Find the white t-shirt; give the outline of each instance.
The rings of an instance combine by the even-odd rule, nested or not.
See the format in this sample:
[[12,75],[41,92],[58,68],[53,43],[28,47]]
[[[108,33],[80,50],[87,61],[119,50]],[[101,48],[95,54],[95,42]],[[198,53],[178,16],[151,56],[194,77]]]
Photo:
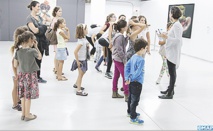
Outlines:
[[138,34],[138,38],[142,38],[146,40],[147,42],[147,36],[146,35],[148,31],[149,33],[149,28],[148,27],[143,30]]
[[83,61],[86,60],[86,54],[87,46],[87,42],[86,38],[81,38],[83,39],[78,39],[77,43],[81,45],[82,45],[78,53],[78,57],[79,61]]
[[88,37],[92,37],[92,35],[97,34],[100,32],[101,28],[102,27],[97,27],[95,28],[89,28],[88,34],[87,35]]
[[56,33],[57,37],[58,45],[57,43],[57,48],[66,48],[66,43],[64,39],[59,33],[63,31],[64,30],[62,30],[58,28]]

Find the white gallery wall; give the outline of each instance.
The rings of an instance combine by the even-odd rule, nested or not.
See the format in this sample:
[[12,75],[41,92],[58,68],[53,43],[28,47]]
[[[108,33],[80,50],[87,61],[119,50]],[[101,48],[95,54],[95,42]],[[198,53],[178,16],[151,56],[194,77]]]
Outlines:
[[212,0],[160,0],[150,0],[152,1],[141,2],[141,14],[145,15],[147,17],[148,21],[151,25],[150,31],[151,31],[152,40],[154,39],[154,35],[153,35],[156,29],[160,28],[165,29],[166,27],[167,20],[168,14],[168,9],[169,5],[178,4],[188,4],[193,3],[195,4],[194,11],[194,15],[192,29],[191,39],[183,38],[183,42],[182,53],[185,54],[195,57],[213,62],[213,29]]
[[[154,41],[155,35],[155,29],[166,29],[167,20],[168,14],[168,9],[169,5],[178,4],[188,4],[193,3],[195,4],[193,21],[191,39],[183,38],[182,54],[184,54],[202,59],[213,62],[213,27],[212,2],[211,0],[155,0],[146,1],[132,0],[106,0],[105,13],[103,16],[105,21],[106,16],[110,13],[115,13],[117,17],[121,14],[125,14],[129,19],[133,15],[143,15],[147,17],[149,25],[151,24],[150,28],[151,44],[153,45],[158,43]],[[91,24],[91,18],[94,18],[97,24],[103,25],[104,24],[103,17],[102,21],[98,16],[97,18],[90,13],[91,8],[91,4],[86,4],[85,9],[85,24]],[[97,11],[101,10],[98,6]],[[136,9],[138,12],[137,14]]]
[[[139,14],[140,8],[140,4],[142,3],[138,0],[106,0],[105,3],[105,10],[104,8],[105,13],[100,17],[101,16],[96,17],[91,11],[91,5],[90,3],[86,3],[85,8],[85,23],[89,25],[92,24],[96,24],[103,25],[105,23],[106,17],[108,14],[113,13],[118,17],[121,14],[125,14],[127,17],[128,20],[132,15]],[[102,9],[102,8],[98,6],[95,8],[97,12],[101,11]],[[95,23],[93,22],[94,20],[95,22]],[[99,0],[102,1],[104,0]],[[137,9],[137,13],[136,11]]]

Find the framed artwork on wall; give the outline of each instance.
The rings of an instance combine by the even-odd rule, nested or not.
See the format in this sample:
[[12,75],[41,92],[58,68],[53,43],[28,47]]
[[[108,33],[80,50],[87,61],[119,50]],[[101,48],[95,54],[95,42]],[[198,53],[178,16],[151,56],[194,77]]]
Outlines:
[[176,5],[169,5],[168,16],[168,22],[170,21],[169,14],[171,7],[175,6],[179,7],[182,13],[182,15],[179,19],[179,20],[183,27],[183,37],[186,38],[191,38],[192,26],[193,20],[194,8],[194,4],[178,4]]

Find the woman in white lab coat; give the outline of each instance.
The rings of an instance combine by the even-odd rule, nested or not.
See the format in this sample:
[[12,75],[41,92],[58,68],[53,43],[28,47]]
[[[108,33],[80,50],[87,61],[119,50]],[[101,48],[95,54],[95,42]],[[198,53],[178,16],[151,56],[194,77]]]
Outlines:
[[174,7],[171,8],[170,13],[170,19],[173,23],[172,27],[169,31],[167,35],[167,33],[162,33],[161,36],[162,37],[167,40],[165,45],[167,62],[170,78],[170,82],[167,90],[165,91],[161,91],[162,95],[163,94],[165,95],[159,96],[159,98],[164,99],[172,99],[174,94],[174,87],[176,80],[176,69],[179,67],[181,50],[182,44],[182,38],[183,28],[181,24],[178,19],[180,18],[182,14],[179,8],[174,6]]

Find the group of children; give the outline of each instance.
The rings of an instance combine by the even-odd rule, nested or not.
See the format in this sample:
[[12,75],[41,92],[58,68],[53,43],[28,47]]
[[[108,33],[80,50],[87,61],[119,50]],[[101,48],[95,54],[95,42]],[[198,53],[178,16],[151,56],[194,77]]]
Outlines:
[[[150,40],[148,30],[148,25],[145,17],[141,16],[138,18],[132,17],[129,22],[126,21],[125,15],[121,15],[116,23],[116,18],[114,14],[110,14],[107,18],[107,20],[103,28],[98,28],[99,31],[96,31],[88,36],[88,27],[84,24],[77,24],[76,31],[77,46],[74,52],[75,59],[72,64],[71,71],[78,69],[78,77],[73,87],[76,88],[76,95],[83,96],[87,96],[88,94],[82,86],[82,79],[88,68],[87,60],[88,42],[94,47],[90,53],[91,57],[97,52],[97,56],[95,69],[100,72],[99,67],[104,58],[107,58],[107,68],[105,76],[108,78],[112,79],[111,65],[114,61],[114,75],[112,85],[112,98],[125,98],[125,101],[128,102],[128,108],[127,112],[130,117],[130,123],[137,124],[142,124],[143,120],[139,119],[140,114],[136,112],[136,108],[139,102],[144,78],[144,68],[145,60],[144,58],[146,53],[150,53]],[[37,77],[37,72],[39,69],[35,59],[41,60],[42,56],[38,48],[36,39],[33,33],[28,30],[28,27],[22,26],[23,27],[18,27],[14,33],[14,46],[12,47],[13,59],[12,63],[14,72],[14,79],[13,99],[14,101],[13,108],[22,111],[21,120],[27,121],[36,119],[38,117],[30,112],[31,99],[35,99],[39,97],[39,91]],[[58,81],[64,81],[68,80],[62,73],[64,61],[69,54],[67,48],[66,43],[70,38],[69,28],[67,28],[65,19],[61,17],[61,8],[57,6],[57,9],[54,9],[55,13],[54,18],[51,23],[53,29],[56,33],[58,43],[55,47],[55,67],[54,72],[56,72]],[[121,74],[123,81],[123,86],[124,96],[118,94],[118,80]],[[102,46],[105,53],[101,56]],[[129,42],[129,47],[126,52],[126,47]],[[20,104],[19,99],[21,99],[21,107]],[[162,44],[165,44],[165,40]],[[162,57],[164,59],[163,54]],[[161,73],[160,77],[162,77]]]

